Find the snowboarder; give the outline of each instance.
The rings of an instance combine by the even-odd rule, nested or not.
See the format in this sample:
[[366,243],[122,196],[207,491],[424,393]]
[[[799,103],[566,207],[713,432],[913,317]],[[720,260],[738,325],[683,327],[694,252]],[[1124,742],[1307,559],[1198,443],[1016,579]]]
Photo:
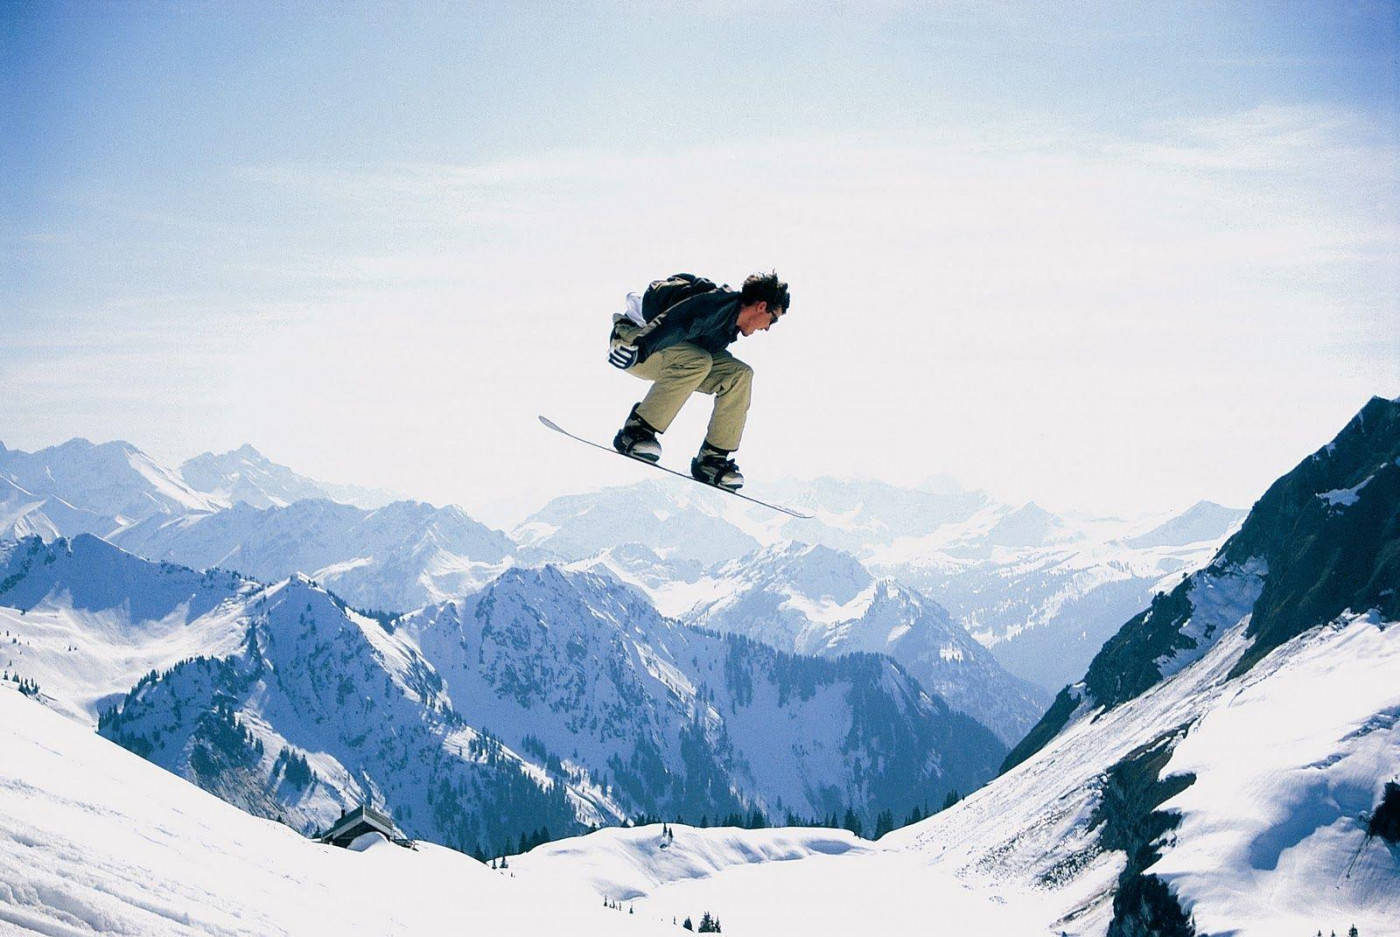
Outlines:
[[751,398],[752,369],[725,349],[739,337],[770,329],[788,310],[790,299],[787,285],[773,272],[748,276],[739,292],[684,272],[650,284],[644,294],[629,293],[626,312],[614,316],[608,362],[653,385],[642,401],[635,404],[612,444],[622,454],[652,462],[660,460],[661,448],[657,436],[665,431],[691,394],[697,391],[716,397],[704,442],[691,462],[691,475],[697,480],[734,491],[743,485],[743,477],[730,455],[739,447]]

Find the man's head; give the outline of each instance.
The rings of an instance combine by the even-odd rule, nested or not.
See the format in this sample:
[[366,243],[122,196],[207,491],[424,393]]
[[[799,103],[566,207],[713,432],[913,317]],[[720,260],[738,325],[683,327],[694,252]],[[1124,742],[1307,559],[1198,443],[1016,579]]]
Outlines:
[[737,324],[740,333],[745,336],[768,329],[788,310],[790,299],[787,284],[779,280],[775,271],[767,274],[752,274],[743,283],[740,299],[740,306]]

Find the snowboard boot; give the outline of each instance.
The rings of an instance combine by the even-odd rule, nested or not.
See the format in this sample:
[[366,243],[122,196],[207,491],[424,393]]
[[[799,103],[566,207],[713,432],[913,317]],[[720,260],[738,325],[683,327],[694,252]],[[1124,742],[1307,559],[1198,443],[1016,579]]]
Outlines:
[[691,466],[692,477],[702,482],[733,491],[743,486],[744,480],[735,462],[729,458],[730,451],[717,448],[705,441],[696,457],[692,459]]
[[624,425],[614,437],[613,446],[619,453],[653,463],[659,461],[661,453],[661,447],[657,438],[657,431],[638,415],[639,403],[634,405]]

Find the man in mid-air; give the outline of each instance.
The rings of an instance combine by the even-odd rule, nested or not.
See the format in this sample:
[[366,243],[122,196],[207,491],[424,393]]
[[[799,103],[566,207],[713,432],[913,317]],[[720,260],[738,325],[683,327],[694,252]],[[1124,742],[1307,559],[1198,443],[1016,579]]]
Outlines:
[[657,436],[665,431],[691,394],[698,391],[716,397],[704,442],[691,463],[691,475],[699,481],[732,490],[742,487],[743,477],[730,455],[739,447],[751,398],[752,369],[725,349],[739,337],[770,329],[789,308],[789,288],[774,273],[749,275],[738,292],[691,274],[679,274],[651,283],[643,295],[627,294],[627,313],[615,315],[610,341],[609,363],[653,384],[642,401],[635,405],[612,443],[619,452],[645,461],[657,462],[662,451]]

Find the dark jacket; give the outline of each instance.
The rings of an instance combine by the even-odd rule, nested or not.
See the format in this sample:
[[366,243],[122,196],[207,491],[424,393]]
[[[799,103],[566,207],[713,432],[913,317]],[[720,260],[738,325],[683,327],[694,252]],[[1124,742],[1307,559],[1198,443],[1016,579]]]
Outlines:
[[682,342],[693,344],[713,354],[723,350],[738,337],[739,292],[716,286],[710,281],[688,274],[677,274],[665,280],[653,282],[643,296],[642,313],[648,323],[631,339],[639,350],[638,360],[644,360],[652,353]]

